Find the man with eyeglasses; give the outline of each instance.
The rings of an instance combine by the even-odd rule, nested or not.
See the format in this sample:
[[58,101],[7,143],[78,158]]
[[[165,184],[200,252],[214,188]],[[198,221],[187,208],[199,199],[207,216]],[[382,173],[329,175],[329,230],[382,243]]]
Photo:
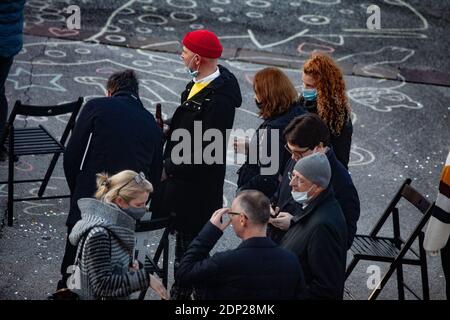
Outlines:
[[294,200],[302,208],[291,219],[289,229],[281,240],[280,246],[295,253],[299,260],[305,275],[306,288],[300,298],[306,299],[319,300],[342,300],[345,277],[347,242],[347,229],[346,222],[339,204],[335,199],[333,189],[330,184],[331,170],[327,156],[322,153],[316,153],[303,157],[297,161],[292,172],[290,184]]
[[[290,300],[298,298],[302,294],[304,287],[303,273],[298,260],[292,253],[279,247],[266,236],[266,229],[270,214],[270,201],[261,191],[247,190],[239,193],[232,203],[231,208],[222,208],[215,212],[199,234],[190,244],[179,266],[176,279],[181,285],[194,287],[200,299],[215,300],[256,300]],[[223,234],[223,231],[231,224],[236,235],[244,241],[235,249],[217,253],[209,258],[209,253]]]
[[332,148],[328,147],[329,139],[329,130],[325,123],[315,114],[310,113],[295,118],[287,127],[284,132],[287,143],[285,147],[291,154],[291,159],[286,165],[280,185],[276,194],[272,199],[275,209],[274,214],[278,214],[276,218],[271,220],[268,228],[270,237],[278,243],[286,230],[290,227],[291,219],[299,210],[298,205],[292,196],[292,188],[290,184],[294,166],[297,161],[309,155],[316,153],[323,153],[327,156],[331,169],[331,185],[334,190],[336,199],[340,205],[347,223],[347,249],[350,248],[357,229],[357,224],[360,214],[360,207],[359,196],[348,171],[336,157]]

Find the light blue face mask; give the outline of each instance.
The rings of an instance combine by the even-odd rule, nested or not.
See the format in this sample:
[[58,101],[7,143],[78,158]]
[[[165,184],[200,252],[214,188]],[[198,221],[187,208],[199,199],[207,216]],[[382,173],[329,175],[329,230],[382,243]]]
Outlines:
[[305,100],[308,101],[315,101],[317,97],[317,93],[316,89],[306,89],[303,85],[302,90],[302,94]]
[[198,69],[195,71],[191,69],[190,70],[190,66],[192,62],[195,57],[195,54],[194,56],[190,61],[187,67],[186,66],[186,71],[192,79],[196,78],[199,72]]
[[308,192],[310,192],[312,188],[312,185],[311,188],[307,191],[303,192],[291,191],[291,194],[294,200],[295,201],[300,204],[302,204],[306,202],[309,202],[307,201],[311,199],[308,198]]

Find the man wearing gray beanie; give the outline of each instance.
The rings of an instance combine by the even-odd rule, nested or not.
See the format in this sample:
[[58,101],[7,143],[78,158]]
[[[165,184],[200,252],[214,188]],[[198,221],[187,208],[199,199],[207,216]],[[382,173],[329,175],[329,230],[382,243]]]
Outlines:
[[279,216],[290,215],[290,226],[286,233],[281,240],[280,246],[291,251],[296,254],[304,271],[306,286],[302,298],[318,300],[327,299],[342,300],[345,277],[347,242],[347,228],[345,219],[339,204],[335,198],[333,190],[330,184],[331,171],[327,156],[322,153],[315,153],[297,160],[290,178],[290,185],[292,189],[292,196],[298,205],[298,209],[293,216],[286,212],[280,212]]
[[295,164],[294,169],[295,170],[308,180],[324,189],[328,187],[331,177],[331,170],[330,165],[328,159],[326,155],[322,153],[316,153],[309,156],[302,158]]

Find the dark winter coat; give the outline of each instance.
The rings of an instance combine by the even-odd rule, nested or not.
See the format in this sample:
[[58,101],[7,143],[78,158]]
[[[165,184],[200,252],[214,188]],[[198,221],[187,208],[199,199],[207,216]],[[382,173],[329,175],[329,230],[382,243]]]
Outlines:
[[23,30],[24,16],[23,12],[24,10],[25,0],[2,0],[0,3],[0,57],[7,58],[12,57],[18,53],[22,49],[23,41]]
[[298,298],[304,287],[303,273],[299,263],[294,254],[277,246],[273,241],[265,237],[253,237],[242,242],[236,249],[218,253],[209,258],[210,251],[222,235],[222,231],[211,223],[207,222],[203,229],[190,245],[183,258],[177,272],[177,281],[184,286],[193,286],[200,292],[203,299],[211,300],[215,299],[224,300],[290,300]]
[[[291,155],[285,147],[286,141],[283,134],[284,130],[291,121],[296,117],[307,112],[297,102],[283,114],[272,117],[266,120],[259,126],[250,144],[254,143],[258,144],[261,137],[263,146],[262,151],[264,156],[270,155],[275,134],[277,130],[278,137],[277,141],[278,145],[278,171],[272,175],[265,175],[261,174],[261,168],[271,166],[269,165],[261,164],[258,157],[258,163],[249,163],[248,155],[246,163],[242,165],[238,171],[239,178],[237,185],[239,190],[253,189],[261,191],[269,198],[273,196],[277,189],[279,184],[279,178],[284,171],[285,166]],[[266,134],[258,134],[265,129]],[[271,159],[276,159],[272,155]],[[254,140],[258,140],[256,143]]]
[[344,287],[347,249],[347,230],[346,223],[339,204],[334,197],[333,191],[331,186],[310,202],[304,210],[300,209],[291,220],[291,226],[280,242],[280,246],[291,251],[297,255],[303,270],[305,277],[306,289],[303,291],[302,298],[318,300],[325,299],[342,300]]
[[[156,189],[159,185],[162,168],[162,133],[152,114],[145,109],[137,96],[127,91],[120,91],[109,97],[94,99],[87,102],[81,111],[64,154],[64,170],[71,194],[71,203],[67,225],[74,225],[80,218],[80,213],[77,203],[79,198],[93,197],[96,190],[96,174],[104,172],[112,175],[124,170],[133,170],[137,172],[143,172]],[[89,137],[92,132],[92,136],[89,143]],[[83,157],[86,151],[84,162]]]
[[[222,207],[223,201],[223,189],[226,167],[227,129],[232,129],[236,108],[240,107],[242,100],[239,85],[234,75],[224,67],[219,66],[220,75],[199,92],[188,100],[188,96],[194,82],[190,82],[181,96],[181,104],[176,110],[172,118],[164,154],[164,168],[168,178],[163,182],[159,191],[152,200],[153,217],[167,216],[171,211],[176,214],[175,228],[184,232],[195,235],[199,232],[215,210]],[[195,144],[193,139],[202,139],[194,133],[194,122],[202,126],[199,132],[202,136],[207,129],[216,129],[220,131],[223,143],[220,143],[222,153],[218,163],[208,164],[204,162],[203,155],[206,147],[213,142],[208,141],[201,143]],[[187,157],[189,163],[177,163],[179,152],[171,152],[178,143],[183,143],[183,138],[178,141],[172,136],[177,129],[183,129],[190,134],[191,140],[182,156]],[[200,163],[196,164],[194,159],[199,159]]]
[[[337,200],[341,208],[347,224],[347,248],[350,248],[357,230],[357,224],[360,214],[360,203],[358,193],[354,185],[350,175],[340,161],[338,161],[332,149],[329,149],[326,153],[330,164],[332,176],[330,182]],[[292,189],[289,185],[288,172],[292,172],[295,165],[295,160],[291,159],[288,163],[279,188],[275,197],[272,199],[281,210],[280,211],[292,213],[295,212],[297,205],[290,194]],[[270,236],[276,241],[278,241],[284,232],[271,226],[270,227]]]

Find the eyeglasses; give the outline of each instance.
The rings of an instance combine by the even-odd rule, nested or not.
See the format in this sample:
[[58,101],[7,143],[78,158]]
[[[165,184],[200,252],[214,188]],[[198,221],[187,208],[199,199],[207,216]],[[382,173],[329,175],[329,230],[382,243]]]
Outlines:
[[229,215],[235,215],[240,216],[242,214],[245,218],[249,218],[243,213],[235,212],[230,211],[226,213]]
[[286,143],[284,146],[287,151],[291,154],[293,154],[299,157],[299,158],[303,158],[305,153],[309,151],[311,149],[307,148],[306,150],[302,151],[292,151]]
[[126,183],[120,187],[117,191],[117,194],[119,194],[122,189],[126,186],[132,181],[135,181],[138,185],[142,184],[145,180],[146,178],[143,172],[140,172]]

